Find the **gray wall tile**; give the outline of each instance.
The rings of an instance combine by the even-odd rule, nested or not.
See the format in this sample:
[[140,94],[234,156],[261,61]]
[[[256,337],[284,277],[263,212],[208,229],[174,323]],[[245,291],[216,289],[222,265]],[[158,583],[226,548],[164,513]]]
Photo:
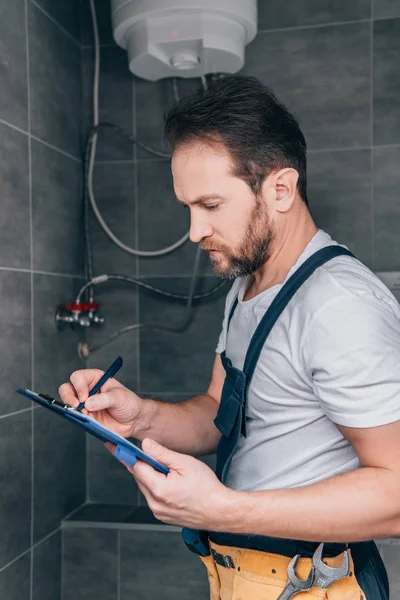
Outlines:
[[63,27],[80,43],[80,7],[81,3],[80,0],[59,0],[55,2],[52,0],[35,0],[37,4],[41,6],[53,19]]
[[396,17],[400,16],[400,0],[373,0],[373,4],[374,16],[376,18],[383,18]]
[[261,0],[258,2],[259,14],[259,30],[286,27],[323,24],[327,23],[365,19],[370,18],[370,0],[353,0],[350,3],[345,0],[336,0],[334,3],[329,0],[287,0],[283,10],[282,3],[277,0]]
[[14,392],[19,387],[31,387],[31,315],[30,300],[31,294],[29,273],[0,271],[0,295],[1,299],[0,322],[3,342],[0,346],[0,359],[4,376],[1,377],[0,394],[0,415],[11,413],[31,406],[31,402]]
[[377,544],[380,551],[388,574],[390,589],[390,600],[400,600],[400,572],[399,568],[400,560],[400,545],[396,543],[391,544],[388,540],[389,543]]
[[374,77],[373,81],[374,103],[374,144],[379,145],[400,143],[400,108],[398,100],[400,92],[400,73],[398,67],[398,58],[400,54],[400,19],[395,19],[378,21],[374,22]]
[[[64,544],[63,557],[64,570],[63,581],[63,600],[117,600],[117,531],[88,529],[65,529],[63,533]],[[136,568],[131,563],[131,569]]]
[[309,155],[309,199],[311,212],[316,222],[317,226],[325,230],[337,241],[344,244],[362,261],[368,266],[372,267],[372,223],[370,155],[370,150],[327,152]]
[[61,600],[61,532],[59,531],[52,536],[33,548],[33,593],[32,600]]
[[[140,335],[141,388],[153,393],[166,392],[204,392],[209,385],[218,337],[220,333],[227,288],[210,299],[195,305],[192,322],[184,333],[176,333],[162,332],[149,329],[142,329]],[[182,303],[154,296],[147,292],[140,292],[140,319],[142,323],[173,327],[182,323],[184,308]],[[166,289],[167,284],[178,293],[188,293],[189,278],[171,278],[167,280],[156,279],[150,281],[157,286]],[[212,278],[203,279],[203,284],[211,288],[218,282]]]
[[103,443],[89,435],[88,437],[88,469],[89,483],[88,500],[92,502],[98,502],[118,504],[126,504],[137,505],[138,489],[133,477],[122,464],[105,449]]
[[[97,287],[95,298],[100,304],[100,312],[105,318],[105,323],[101,328],[89,330],[87,337],[90,347],[97,347],[108,341],[110,336],[124,327],[137,323],[137,293],[134,286],[116,282]],[[124,365],[116,376],[119,381],[131,389],[136,389],[138,380],[136,367],[137,361],[137,332],[133,331],[122,335],[89,356],[88,363],[88,368],[98,368],[106,370],[119,354],[124,358]]]
[[400,211],[399,195],[400,179],[400,147],[394,148],[375,148],[374,153],[374,174],[373,178],[374,188],[374,229],[375,259],[374,266],[376,270],[400,270],[400,246],[399,233]]
[[0,243],[0,265],[19,268],[30,268],[30,244],[28,170],[28,138],[23,134],[0,122],[0,137],[1,141],[0,152],[0,174],[2,203],[0,214],[0,227],[2,233]]
[[30,574],[31,560],[30,553],[27,553],[9,566],[4,571],[0,572],[0,597],[5,600],[30,600]]
[[2,499],[0,505],[0,529],[1,533],[0,556],[0,568],[28,549],[30,545],[31,516],[31,419],[33,410],[0,419],[0,436],[1,444],[0,465],[0,486]]
[[299,120],[309,148],[327,148],[365,146],[370,144],[370,104],[369,100],[370,80],[369,63],[370,29],[368,22],[350,25],[334,26],[259,34],[253,43],[248,46],[245,73],[256,77],[271,88],[296,116]]
[[190,600],[194,598],[206,600],[209,596],[209,590],[206,570],[199,558],[188,550],[182,540],[180,533],[168,532],[121,531],[120,535],[121,545],[121,600],[146,600],[150,598],[160,600]]
[[[99,119],[101,123],[107,122],[118,126],[130,136],[133,132],[133,75],[129,72],[127,53],[116,45],[108,47],[101,47],[100,56],[100,65],[101,71],[99,91]],[[117,131],[107,128],[100,130],[96,156],[97,160],[133,160],[133,142]],[[92,48],[85,48],[82,52],[84,115],[84,124],[85,132],[93,125],[93,73],[94,57]]]
[[40,407],[33,411],[35,440],[34,447],[34,539],[35,543],[59,527],[61,519],[85,501],[85,435],[82,430],[73,424],[65,421],[44,408]]
[[1,92],[0,97],[0,118],[26,131],[28,120],[27,97],[27,70],[25,24],[25,0],[15,0],[11,2],[2,2],[0,6],[0,85]]
[[32,140],[32,202],[33,224],[33,269],[42,271],[75,274],[83,274],[83,237],[81,181],[82,177],[82,167],[78,162],[50,148],[39,142]]
[[[190,223],[189,211],[176,201],[173,187],[171,169],[169,161],[142,161],[137,164],[138,174],[138,244],[139,250],[154,251],[172,245],[181,238],[189,231]],[[139,273],[146,276],[173,275],[192,275],[197,246],[188,240],[182,247],[172,253],[156,258],[139,258]],[[208,273],[213,271],[205,254],[201,262],[201,273]]]
[[[113,43],[111,20],[111,8],[109,0],[95,0],[96,15],[98,23],[100,43],[103,44],[108,44]],[[89,2],[81,2],[82,10],[82,25],[81,42],[83,46],[94,45],[93,36],[93,27]]]
[[81,72],[80,49],[67,35],[63,34],[57,26],[33,4],[29,2],[30,81],[31,129],[33,134],[51,144],[75,156],[80,156],[81,134]]
[[[95,166],[94,175],[94,186],[96,203],[107,225],[116,236],[125,244],[131,247],[136,248],[135,216],[137,200],[135,196],[135,176],[133,163],[126,164],[103,164]],[[93,265],[95,273],[120,274],[135,275],[137,269],[135,256],[128,253],[116,246],[103,231],[90,208],[90,232],[93,249]]]
[[78,344],[80,337],[79,332],[75,332],[68,328],[61,332],[57,330],[55,323],[55,313],[58,306],[74,300],[78,289],[83,282],[72,278],[43,275],[34,275],[34,363],[35,389],[51,395],[56,395],[60,385],[69,379],[70,374],[77,369],[84,368],[84,364],[78,354]]

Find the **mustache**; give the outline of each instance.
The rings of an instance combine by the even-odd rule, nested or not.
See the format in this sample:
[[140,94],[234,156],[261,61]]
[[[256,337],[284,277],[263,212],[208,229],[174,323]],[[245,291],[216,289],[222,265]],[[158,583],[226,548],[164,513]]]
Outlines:
[[206,251],[215,250],[219,251],[224,252],[224,248],[214,243],[200,242],[199,245],[201,249],[201,250]]

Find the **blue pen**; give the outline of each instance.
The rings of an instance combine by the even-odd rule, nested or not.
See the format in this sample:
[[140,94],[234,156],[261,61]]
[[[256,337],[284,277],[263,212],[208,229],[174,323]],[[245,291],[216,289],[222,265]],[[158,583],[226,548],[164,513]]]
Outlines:
[[[121,367],[123,363],[123,360],[121,356],[118,356],[116,360],[112,364],[105,372],[98,382],[95,385],[89,393],[89,397],[97,393],[108,379],[114,376]],[[85,402],[81,402],[78,406],[76,410],[81,411],[85,404]]]

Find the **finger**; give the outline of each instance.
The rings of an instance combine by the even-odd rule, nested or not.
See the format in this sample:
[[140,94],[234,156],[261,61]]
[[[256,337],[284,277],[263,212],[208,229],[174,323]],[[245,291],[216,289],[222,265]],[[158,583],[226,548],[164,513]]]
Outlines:
[[136,482],[149,507],[153,504],[154,500],[152,496],[150,491],[141,483],[136,480]]
[[108,409],[114,406],[116,406],[117,402],[115,396],[115,392],[102,392],[94,395],[87,399],[85,403],[85,407],[88,411],[93,412],[104,410]]
[[151,466],[139,459],[133,467],[128,467],[128,469],[134,476],[137,483],[145,486],[150,493],[154,498],[158,498],[162,492],[161,488],[165,485],[166,479],[165,475],[157,471]]
[[104,444],[106,448],[110,453],[114,455],[115,454],[116,446],[116,445],[110,442],[105,442],[105,444]]
[[143,451],[156,460],[167,466],[177,470],[182,467],[182,458],[185,456],[180,453],[171,450],[159,444],[153,440],[147,438],[142,441],[142,447]]
[[76,395],[75,389],[71,383],[63,383],[59,388],[58,392],[59,396],[64,403],[64,404],[68,404],[74,407],[78,405],[79,401]]
[[70,381],[75,390],[77,398],[81,402],[85,402],[88,397],[90,390],[93,386],[100,378],[104,373],[103,371],[96,369],[84,369],[73,372],[70,377]]

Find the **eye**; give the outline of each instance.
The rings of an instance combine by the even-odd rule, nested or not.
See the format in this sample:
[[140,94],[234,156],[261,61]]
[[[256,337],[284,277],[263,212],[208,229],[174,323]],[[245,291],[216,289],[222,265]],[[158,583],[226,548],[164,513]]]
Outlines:
[[214,204],[216,205],[205,205],[206,210],[211,211],[216,211],[219,207],[220,205],[218,204]]

